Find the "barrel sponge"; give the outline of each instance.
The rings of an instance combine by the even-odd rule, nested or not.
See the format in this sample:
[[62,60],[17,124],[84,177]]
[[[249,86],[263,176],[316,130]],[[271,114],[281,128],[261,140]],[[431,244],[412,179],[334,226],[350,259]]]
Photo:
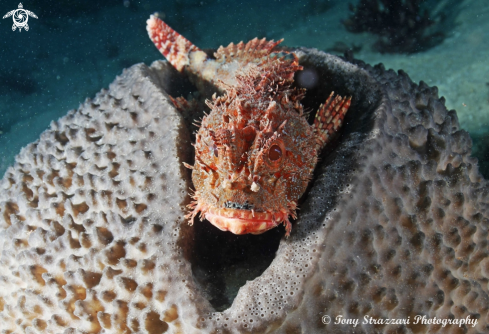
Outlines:
[[127,333],[131,332],[148,333],[176,332],[197,321],[198,314],[207,301],[197,295],[189,279],[190,269],[178,241],[190,238],[191,229],[184,221],[184,207],[187,203],[188,173],[180,161],[187,159],[191,145],[188,130],[163,89],[167,83],[165,73],[172,69],[162,62],[150,68],[144,65],[135,65],[115,80],[110,87],[51,125],[39,140],[25,147],[16,158],[15,165],[7,170],[0,187],[0,332],[5,333]]
[[[352,59],[346,60],[311,49],[297,49],[301,65],[321,78],[316,87],[309,89],[304,103],[313,109],[333,91],[354,97],[338,142],[325,151],[290,237],[281,241],[274,260],[263,274],[241,287],[230,309],[216,313],[192,275],[190,253],[195,229],[184,223],[184,207],[188,202],[189,175],[180,162],[189,160],[190,135],[185,122],[169,101],[167,93],[179,85],[180,75],[164,62],[130,67],[108,89],[55,123],[37,141],[23,149],[0,183],[0,328],[3,332],[54,333],[393,333],[459,332],[480,333],[489,332],[488,188],[471,154],[471,140],[467,133],[460,129],[455,111],[447,111],[435,88],[414,84],[404,72],[387,71],[380,65],[373,67]],[[365,316],[376,318],[412,319],[409,325],[375,325],[361,323],[356,327],[321,323],[322,315],[361,319]],[[468,316],[478,320],[476,326],[413,325],[413,316],[462,319]]]

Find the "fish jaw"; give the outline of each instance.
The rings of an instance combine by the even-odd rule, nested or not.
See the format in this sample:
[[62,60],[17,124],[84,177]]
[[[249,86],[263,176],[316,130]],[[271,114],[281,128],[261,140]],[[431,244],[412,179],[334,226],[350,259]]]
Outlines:
[[229,231],[236,235],[249,234],[261,234],[275,227],[283,222],[285,224],[287,233],[286,234],[288,237],[291,228],[287,213],[280,212],[276,213],[268,212],[254,212],[250,210],[228,209],[208,209],[205,214],[205,218],[216,227],[223,231]]

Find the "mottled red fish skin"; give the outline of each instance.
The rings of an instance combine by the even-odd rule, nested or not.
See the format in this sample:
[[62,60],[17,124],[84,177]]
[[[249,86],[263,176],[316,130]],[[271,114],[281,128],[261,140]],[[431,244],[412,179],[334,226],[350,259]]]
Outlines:
[[[330,96],[326,103],[320,107],[313,126],[308,123],[301,102],[306,89],[293,88],[294,74],[302,69],[295,54],[287,51],[274,51],[279,42],[254,39],[247,43],[231,44],[227,47],[220,47],[215,54],[215,59],[207,59],[201,51],[158,19],[153,17],[148,22],[148,31],[152,40],[173,66],[215,85],[221,96],[214,95],[212,99],[205,101],[211,112],[202,118],[195,144],[195,164],[187,167],[192,168],[192,179],[195,191],[187,218],[191,224],[197,214],[201,219],[205,218],[222,230],[228,230],[236,234],[262,233],[282,223],[286,225],[286,235],[290,235],[291,227],[290,218],[296,219],[297,203],[309,184],[321,150],[338,131],[350,104],[350,99]],[[171,40],[181,42],[171,46]],[[180,97],[178,105],[184,105]]]

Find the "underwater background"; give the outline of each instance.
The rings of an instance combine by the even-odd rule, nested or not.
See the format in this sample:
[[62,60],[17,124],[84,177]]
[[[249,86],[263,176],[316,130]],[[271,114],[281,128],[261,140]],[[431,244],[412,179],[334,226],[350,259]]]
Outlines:
[[[489,176],[489,39],[489,2],[482,0],[435,1],[405,0],[305,0],[301,1],[269,0],[232,1],[228,0],[154,0],[144,1],[122,0],[92,1],[46,0],[22,2],[23,8],[32,12],[38,17],[28,17],[29,30],[12,30],[13,16],[0,19],[0,176],[13,162],[15,156],[23,146],[38,139],[42,131],[48,128],[51,121],[63,116],[71,109],[75,109],[87,98],[93,98],[98,91],[107,87],[123,69],[140,62],[148,64],[162,57],[147,36],[146,21],[150,14],[157,12],[172,27],[202,49],[213,48],[255,38],[284,39],[283,45],[290,47],[313,47],[333,54],[342,55],[346,52],[372,65],[381,62],[388,68],[404,70],[415,82],[424,81],[430,86],[438,86],[440,96],[445,96],[447,109],[456,109],[462,128],[469,132],[474,143],[473,152],[485,177]],[[20,7],[17,1],[4,0],[0,5],[1,16]]]

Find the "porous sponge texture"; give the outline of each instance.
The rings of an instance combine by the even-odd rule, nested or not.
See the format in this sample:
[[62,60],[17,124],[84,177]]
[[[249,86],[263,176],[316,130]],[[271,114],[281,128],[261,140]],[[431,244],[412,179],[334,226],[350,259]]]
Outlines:
[[[367,93],[363,95],[365,101],[379,104],[369,116],[361,115],[367,105],[352,107],[348,128],[338,148],[322,165],[319,175],[310,193],[305,216],[301,217],[301,226],[305,224],[304,218],[323,209],[323,218],[309,220],[308,226],[318,225],[317,230],[303,239],[302,246],[308,249],[317,248],[317,262],[309,263],[314,269],[304,285],[302,301],[298,307],[290,311],[279,332],[377,333],[486,333],[489,329],[488,185],[478,172],[476,159],[470,156],[471,142],[468,133],[460,129],[455,111],[447,111],[435,88],[430,88],[425,83],[414,84],[404,72],[386,71],[380,64],[374,68],[359,62],[355,77],[359,77],[366,71],[369,77],[360,85],[347,76],[342,78],[344,87],[362,91],[365,83],[382,98],[377,102]],[[448,319],[463,319],[468,316],[479,321],[475,327],[454,325],[448,326],[415,324],[415,315]],[[365,316],[381,319],[410,319],[410,325],[381,325],[361,324]],[[354,328],[350,325],[323,324],[319,315],[328,315],[335,321],[335,316],[360,320],[360,325]],[[325,59],[319,53],[305,52],[301,60],[306,63],[317,64]],[[331,58],[324,74],[332,78],[337,66]],[[334,194],[330,193],[336,186],[341,188]]]
[[[192,231],[183,218],[190,178],[180,162],[188,160],[189,135],[178,112],[174,110],[166,94],[178,76],[166,63],[156,62],[150,68],[139,64],[126,71],[110,88],[51,126],[38,141],[25,148],[2,180],[0,191],[0,329],[5,332],[72,333],[370,333],[486,333],[489,319],[488,195],[487,183],[478,173],[476,160],[470,156],[471,141],[467,133],[459,128],[455,111],[447,111],[436,90],[424,84],[416,85],[402,72],[385,71],[382,66],[371,67],[360,62],[348,61],[313,50],[301,49],[296,51],[302,65],[318,73],[319,86],[308,91],[308,95],[326,99],[331,90],[354,97],[338,142],[323,157],[289,239],[282,239],[274,261],[262,275],[242,286],[230,309],[215,313],[194,282],[187,254],[192,246]],[[371,325],[345,326],[321,323],[322,315],[361,319],[365,317],[399,319],[410,317],[411,325]],[[413,315],[442,318],[478,318],[477,326],[413,325]]]
[[[196,303],[190,303],[192,293],[187,286],[190,274],[189,262],[184,262],[182,248],[178,243],[190,231],[184,221],[184,206],[187,202],[188,172],[182,165],[190,146],[189,135],[182,119],[162,89],[166,71],[172,71],[165,63],[156,63],[151,69],[144,65],[136,65],[122,74],[110,87],[51,125],[38,141],[29,145],[17,156],[15,165],[6,172],[0,187],[0,329],[2,333],[130,333],[162,333],[168,330],[193,332],[180,322],[181,310],[186,309],[188,319],[197,317]],[[181,305],[182,295],[187,295],[187,307]]]

